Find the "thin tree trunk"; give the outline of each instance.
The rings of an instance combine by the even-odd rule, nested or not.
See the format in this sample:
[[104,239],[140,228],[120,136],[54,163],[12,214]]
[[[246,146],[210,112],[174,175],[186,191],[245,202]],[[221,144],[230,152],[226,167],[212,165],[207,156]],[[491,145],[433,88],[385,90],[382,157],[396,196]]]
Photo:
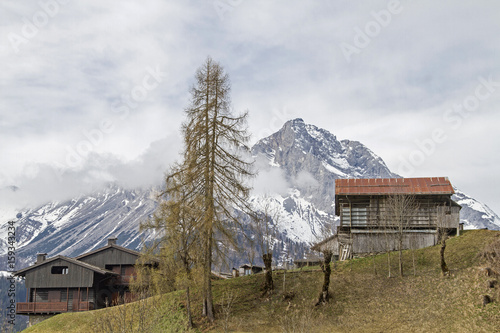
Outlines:
[[376,257],[375,253],[372,253],[372,258],[373,268],[373,272],[375,276],[377,275],[376,264],[375,257]]
[[285,294],[286,290],[286,269],[284,270],[283,279],[283,294]]
[[390,279],[391,275],[391,261],[390,256],[391,252],[389,251],[387,252],[388,264],[388,276]]
[[324,280],[321,293],[320,293],[317,304],[315,305],[323,304],[329,301],[329,288],[331,272],[331,268],[330,264],[333,254],[331,251],[325,251],[324,254],[324,260],[321,266],[321,268],[324,274]]
[[191,316],[190,298],[190,290],[189,286],[187,286],[186,291],[186,307],[187,313],[188,329],[189,329],[193,328],[192,315]]
[[399,248],[399,272],[401,277],[403,277],[403,266],[402,249],[402,239],[400,239]]
[[416,270],[415,255],[415,250],[413,248],[413,246],[411,251],[412,253],[412,259],[413,271],[413,275],[416,276]]
[[215,319],[213,307],[213,300],[211,280],[211,264],[212,260],[211,256],[212,254],[211,250],[212,246],[212,234],[210,233],[208,237],[207,247],[208,247],[206,255],[205,278],[205,291],[204,312],[208,318],[212,323]]
[[269,252],[263,255],[263,260],[265,267],[265,281],[264,294],[268,294],[274,289],[272,273],[272,253]]
[[442,238],[442,242],[440,252],[441,265],[442,275],[445,276],[449,274],[449,270],[445,261],[444,252],[445,254],[446,242],[446,238],[444,235]]

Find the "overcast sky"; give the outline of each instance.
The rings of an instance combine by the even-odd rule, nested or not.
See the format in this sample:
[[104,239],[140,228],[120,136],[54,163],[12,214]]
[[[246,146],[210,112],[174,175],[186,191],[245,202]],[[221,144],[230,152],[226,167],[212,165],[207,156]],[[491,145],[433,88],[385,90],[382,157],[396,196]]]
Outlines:
[[[65,198],[98,188],[110,180],[131,187],[159,184],[166,167],[176,159],[181,148],[179,131],[196,70],[209,55],[222,64],[231,77],[233,107],[236,112],[249,111],[249,128],[255,141],[278,130],[286,120],[298,117],[330,131],[340,139],[359,140],[384,159],[391,170],[406,177],[448,176],[454,185],[500,212],[500,181],[498,174],[500,143],[500,3],[496,1],[329,1],[209,0],[79,1],[55,0],[27,1],[5,0],[0,3],[0,186],[2,204],[20,206]],[[15,194],[4,189],[11,184],[22,188]]]

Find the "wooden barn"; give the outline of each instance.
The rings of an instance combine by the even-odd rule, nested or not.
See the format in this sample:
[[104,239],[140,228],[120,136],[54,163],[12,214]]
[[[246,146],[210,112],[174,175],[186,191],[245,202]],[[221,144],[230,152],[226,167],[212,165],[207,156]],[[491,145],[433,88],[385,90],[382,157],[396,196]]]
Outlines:
[[44,318],[51,315],[66,312],[84,311],[102,308],[124,302],[132,301],[133,297],[129,289],[129,283],[135,274],[134,265],[140,253],[117,245],[116,238],[109,238],[107,246],[79,256],[75,258],[71,258],[59,255],[51,258],[46,258],[46,254],[38,254],[36,264],[18,271],[13,275],[24,277],[27,290],[27,297],[26,302],[18,302],[16,310],[17,314],[29,315],[31,324],[38,318]]
[[326,247],[342,260],[359,255],[397,250],[401,241],[403,249],[415,249],[435,245],[438,241],[441,234],[454,235],[459,235],[459,212],[461,207],[450,198],[455,193],[449,179],[441,176],[432,178],[400,178],[378,179],[337,179],[335,183],[335,214],[340,217],[340,224],[335,235],[313,246],[312,250],[321,251]]

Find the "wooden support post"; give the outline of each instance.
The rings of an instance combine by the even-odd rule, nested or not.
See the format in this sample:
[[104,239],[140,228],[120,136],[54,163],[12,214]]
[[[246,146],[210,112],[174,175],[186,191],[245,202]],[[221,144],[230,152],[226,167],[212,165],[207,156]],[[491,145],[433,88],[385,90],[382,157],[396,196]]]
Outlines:
[[69,310],[69,287],[67,287],[67,301],[66,312],[70,311]]

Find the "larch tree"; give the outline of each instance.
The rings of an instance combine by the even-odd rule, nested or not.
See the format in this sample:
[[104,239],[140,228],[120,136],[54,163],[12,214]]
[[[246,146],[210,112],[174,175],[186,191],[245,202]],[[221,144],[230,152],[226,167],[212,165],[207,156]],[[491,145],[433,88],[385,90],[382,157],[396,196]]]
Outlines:
[[190,287],[193,282],[193,267],[200,262],[199,251],[201,237],[197,227],[200,214],[198,207],[187,205],[191,190],[190,184],[185,182],[185,175],[179,166],[174,166],[166,178],[165,190],[159,194],[159,204],[151,220],[141,224],[141,229],[155,230],[159,236],[152,246],[158,248],[156,254],[160,267],[154,271],[164,272],[158,284],[167,280],[174,288],[181,288],[186,290],[186,298],[187,324],[188,328],[192,328],[191,304],[190,299]]
[[196,229],[200,236],[203,282],[203,313],[210,321],[214,321],[213,301],[211,279],[212,253],[218,250],[217,246],[222,243],[236,246],[234,231],[241,225],[234,208],[249,212],[248,199],[250,188],[245,184],[245,179],[253,175],[251,168],[252,164],[245,156],[248,150],[246,146],[249,137],[246,131],[247,112],[234,117],[231,108],[229,78],[220,64],[208,57],[204,63],[196,72],[196,81],[191,91],[191,103],[185,111],[187,119],[182,127],[184,142],[184,160],[179,172],[183,173],[182,181],[178,186],[189,188],[184,204],[190,207],[197,207],[197,215],[192,217],[196,222]]

